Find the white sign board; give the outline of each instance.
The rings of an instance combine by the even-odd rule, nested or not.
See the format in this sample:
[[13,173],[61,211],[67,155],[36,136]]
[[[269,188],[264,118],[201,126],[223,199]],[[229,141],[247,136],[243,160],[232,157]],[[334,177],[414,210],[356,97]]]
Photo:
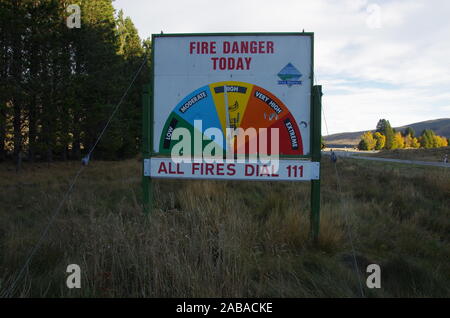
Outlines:
[[[155,35],[153,39],[154,68],[153,99],[153,153],[169,156],[176,141],[172,140],[172,133],[177,128],[185,128],[194,134],[197,129],[194,124],[195,120],[202,120],[201,131],[207,142],[216,142],[223,149],[227,148],[225,133],[227,128],[255,128],[258,133],[261,128],[278,128],[279,150],[280,156],[293,157],[309,156],[311,148],[310,141],[310,120],[312,73],[312,35],[305,33],[288,33],[290,34],[220,35]],[[210,128],[216,128],[223,132],[224,139],[218,139],[209,134]],[[239,151],[248,153],[248,146]]]
[[319,162],[304,161],[296,160],[279,160],[276,165],[273,163],[265,164],[261,163],[239,162],[228,162],[212,163],[189,161],[191,162],[181,162],[177,163],[170,158],[152,158],[144,160],[144,176],[149,176],[155,178],[177,178],[200,179],[220,179],[243,180],[290,181],[319,180],[320,166]]

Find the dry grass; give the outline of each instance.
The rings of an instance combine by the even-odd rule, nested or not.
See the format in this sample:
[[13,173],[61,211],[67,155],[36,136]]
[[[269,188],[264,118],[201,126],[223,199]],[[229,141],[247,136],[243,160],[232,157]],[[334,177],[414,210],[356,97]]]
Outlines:
[[442,148],[422,149],[424,148],[416,149],[406,149],[384,150],[380,151],[374,154],[370,154],[369,156],[385,158],[389,158],[407,160],[429,161],[438,162],[442,162],[445,155],[446,154],[450,156],[450,147],[440,147]]
[[[35,256],[28,271],[12,295],[24,297],[349,297],[360,296],[347,231],[352,230],[359,266],[362,274],[369,263],[381,264],[383,287],[379,290],[364,289],[369,297],[402,296],[409,297],[450,296],[450,241],[450,176],[447,168],[422,168],[362,162],[350,159],[338,162],[342,195],[336,191],[337,179],[333,168],[325,157],[323,164],[321,230],[319,245],[315,246],[309,241],[309,183],[281,183],[160,180],[154,182],[155,209],[149,217],[143,215],[140,205],[140,163],[135,160],[120,162],[94,162],[85,170],[67,204],[52,227],[43,245]],[[0,165],[0,294],[6,291],[49,219],[78,167],[78,163],[26,166],[19,175],[8,165]],[[82,270],[82,289],[69,291],[65,285],[67,264],[78,263]]]

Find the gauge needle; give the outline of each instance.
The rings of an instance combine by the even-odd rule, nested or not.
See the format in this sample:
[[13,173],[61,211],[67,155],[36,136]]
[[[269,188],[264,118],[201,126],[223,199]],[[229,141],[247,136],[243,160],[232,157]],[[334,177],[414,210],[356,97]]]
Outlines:
[[231,137],[230,118],[229,113],[228,100],[227,87],[228,86],[224,85],[224,102],[226,118],[226,148],[227,154],[231,149]]

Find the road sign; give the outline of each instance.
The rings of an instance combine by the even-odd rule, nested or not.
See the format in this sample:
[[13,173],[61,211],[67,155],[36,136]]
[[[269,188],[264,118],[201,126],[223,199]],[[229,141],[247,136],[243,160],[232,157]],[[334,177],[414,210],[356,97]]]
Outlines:
[[160,178],[176,178],[199,179],[219,179],[269,181],[297,181],[318,180],[320,175],[320,164],[317,162],[293,160],[279,160],[278,162],[269,164],[233,161],[229,162],[225,161],[217,163],[191,160],[187,162],[176,162],[170,158],[155,158],[145,159],[144,166],[144,175],[149,177]]
[[152,36],[152,85],[146,87],[143,96],[143,171],[144,207],[147,212],[151,206],[151,178],[237,179],[242,180],[293,181],[311,181],[311,224],[313,237],[317,240],[319,219],[320,195],[320,132],[321,86],[313,86],[313,33],[257,33],[253,34],[164,34]]
[[[173,130],[180,127],[186,128],[193,133],[196,128],[194,124],[194,120],[202,120],[202,133],[209,141],[208,128],[217,128],[222,131],[223,137],[218,145],[225,151],[227,147],[226,128],[255,128],[259,139],[260,128],[279,128],[279,155],[293,157],[310,156],[311,99],[312,79],[312,34],[300,34],[210,35],[155,35],[153,39],[154,69],[153,98],[154,120],[153,149],[154,154],[170,155],[172,148],[176,142],[171,137]],[[248,153],[246,149],[239,150]]]

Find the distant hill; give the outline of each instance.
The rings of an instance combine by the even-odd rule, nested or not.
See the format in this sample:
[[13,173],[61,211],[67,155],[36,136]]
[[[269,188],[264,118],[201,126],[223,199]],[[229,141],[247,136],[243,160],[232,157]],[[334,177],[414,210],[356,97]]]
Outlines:
[[[416,135],[420,135],[424,129],[432,129],[437,135],[444,136],[450,139],[450,118],[444,118],[438,119],[425,121],[411,124],[399,127],[394,127],[398,131],[403,131],[406,127],[410,127],[414,129]],[[365,131],[358,131],[356,132],[350,132],[334,134],[329,135],[324,137],[325,143],[330,147],[355,147],[359,143],[360,137]]]

